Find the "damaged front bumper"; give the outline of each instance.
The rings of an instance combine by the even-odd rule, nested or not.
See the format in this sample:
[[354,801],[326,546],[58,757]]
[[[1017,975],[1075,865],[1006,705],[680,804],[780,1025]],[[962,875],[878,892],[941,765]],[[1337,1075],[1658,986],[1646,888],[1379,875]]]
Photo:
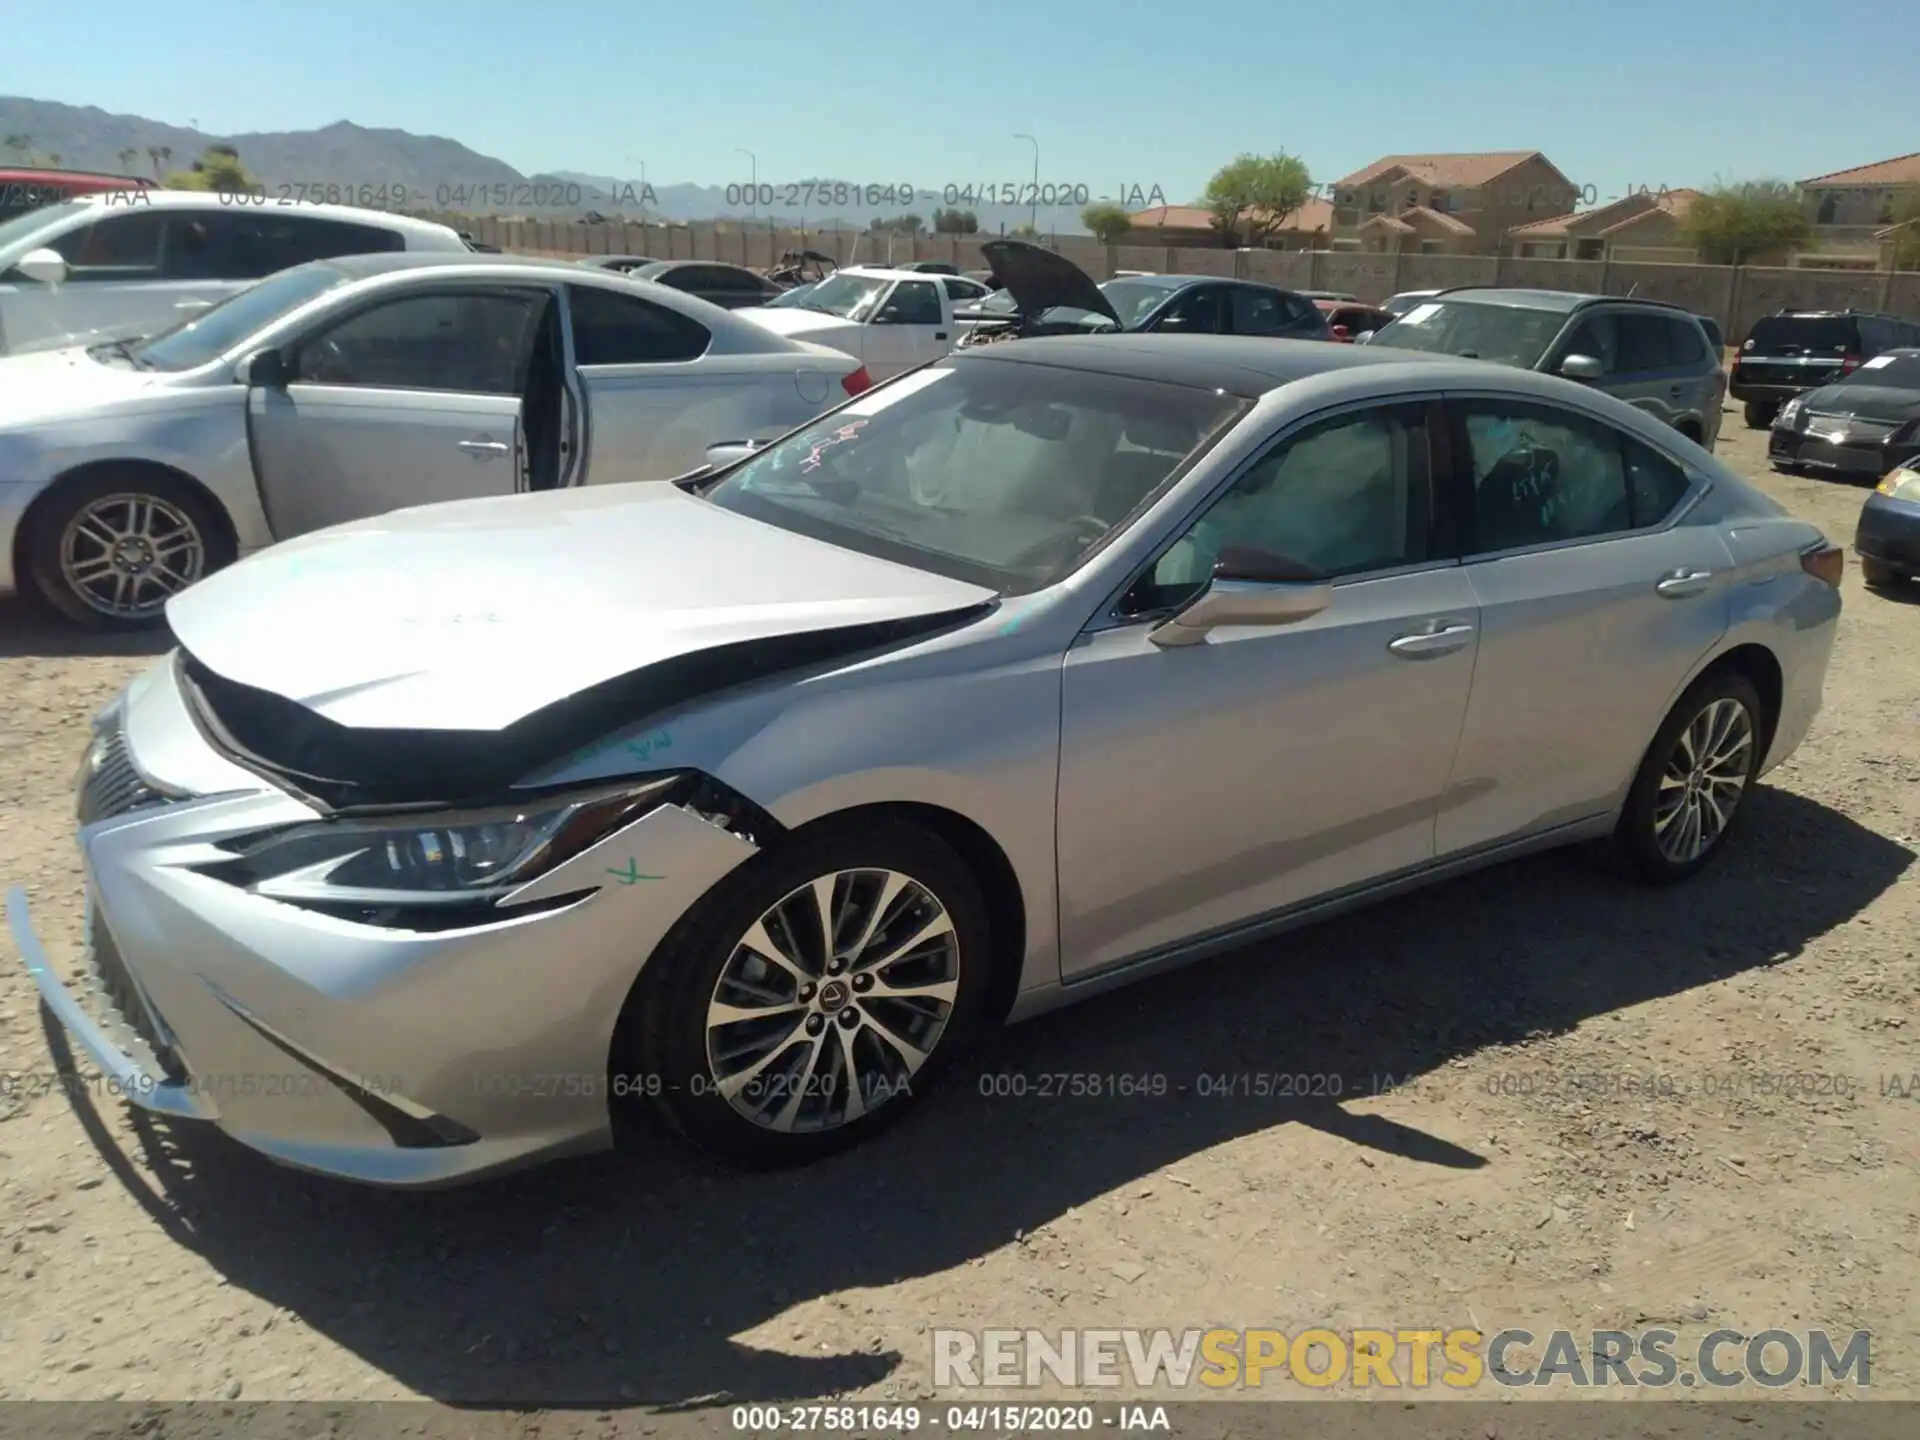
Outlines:
[[[222,839],[320,817],[310,805],[208,754],[168,676],[154,673],[134,687],[123,710],[101,717],[88,778],[96,803],[78,835],[87,877],[86,982],[66,983],[35,929],[22,888],[6,897],[11,934],[49,1011],[102,1074],[108,1091],[170,1119],[205,1120],[279,1163],[344,1179],[401,1188],[447,1184],[557,1155],[605,1148],[612,1140],[609,1058],[616,1021],[643,963],[688,907],[757,848],[750,840],[677,803],[661,803],[510,896],[553,901],[460,930],[412,931],[344,919],[262,896],[202,872]],[[179,783],[192,772],[199,794]]]

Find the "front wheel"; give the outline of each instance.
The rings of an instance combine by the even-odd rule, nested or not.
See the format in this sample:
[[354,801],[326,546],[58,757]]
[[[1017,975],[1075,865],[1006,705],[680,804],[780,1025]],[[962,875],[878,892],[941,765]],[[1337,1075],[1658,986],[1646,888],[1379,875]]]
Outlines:
[[1675,704],[1649,747],[1628,796],[1612,842],[1616,854],[1639,878],[1654,884],[1674,883],[1699,872],[1720,850],[1760,766],[1764,710],[1753,684],[1736,672],[1724,671],[1703,676]]
[[76,478],[47,495],[30,521],[25,540],[26,568],[38,596],[69,619],[93,630],[144,630],[162,625],[167,600],[233,559],[232,547],[210,504],[176,477],[135,469]]
[[671,1128],[701,1147],[744,1161],[801,1163],[846,1147],[900,1118],[928,1090],[973,1037],[984,1009],[991,938],[986,906],[969,867],[941,839],[916,824],[883,820],[822,824],[736,870],[693,908],[650,960],[623,1014],[612,1060],[613,1092],[642,1095]]

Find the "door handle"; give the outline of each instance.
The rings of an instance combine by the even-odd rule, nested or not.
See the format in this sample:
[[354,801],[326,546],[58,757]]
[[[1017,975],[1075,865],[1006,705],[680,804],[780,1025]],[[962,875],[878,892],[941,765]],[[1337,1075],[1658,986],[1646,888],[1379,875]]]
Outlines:
[[489,459],[509,453],[511,447],[503,442],[492,440],[469,440],[459,442],[460,448],[483,460]]
[[1475,626],[1460,622],[1437,622],[1434,626],[1397,637],[1389,643],[1389,650],[1401,658],[1418,659],[1435,657],[1460,651],[1470,643],[1475,632]]
[[936,332],[933,337],[936,340],[940,340],[945,341],[948,337],[947,332],[942,331],[940,332]]
[[1710,570],[1683,568],[1668,573],[1656,583],[1656,592],[1666,598],[1686,598],[1700,594],[1708,588],[1714,577],[1714,572]]

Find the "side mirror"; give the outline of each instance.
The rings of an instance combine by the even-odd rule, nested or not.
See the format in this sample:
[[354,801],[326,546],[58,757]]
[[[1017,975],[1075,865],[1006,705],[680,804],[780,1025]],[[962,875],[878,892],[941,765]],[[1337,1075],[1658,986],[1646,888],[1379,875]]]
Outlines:
[[894,305],[888,305],[882,309],[875,315],[872,323],[881,324],[893,324],[902,323],[902,313],[899,307]]
[[1352,338],[1350,328],[1344,325],[1335,325],[1329,328],[1332,335],[1336,340],[1348,340]]
[[276,389],[285,388],[294,378],[284,355],[276,348],[257,352],[243,359],[236,371],[236,378],[242,384]]
[[1296,623],[1327,610],[1333,598],[1331,580],[1320,572],[1291,559],[1259,550],[1230,548],[1222,552],[1207,586],[1180,610],[1149,632],[1150,641],[1165,648],[1200,644],[1211,629],[1224,625],[1276,627]]
[[705,453],[707,466],[710,471],[716,472],[729,467],[749,457],[767,444],[764,440],[721,441],[708,446]]
[[1564,358],[1559,367],[1559,373],[1567,378],[1582,382],[1591,382],[1600,380],[1604,373],[1604,366],[1600,360],[1591,356],[1580,354],[1572,354]]
[[59,252],[50,248],[43,248],[29,252],[16,265],[18,272],[34,282],[48,284],[60,284],[67,278],[69,267]]

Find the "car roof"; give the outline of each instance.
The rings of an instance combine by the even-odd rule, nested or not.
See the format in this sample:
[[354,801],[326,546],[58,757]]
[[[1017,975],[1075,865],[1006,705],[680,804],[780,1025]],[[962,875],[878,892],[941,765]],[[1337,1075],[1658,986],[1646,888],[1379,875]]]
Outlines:
[[1122,334],[1043,337],[959,351],[961,358],[1049,365],[1227,392],[1252,399],[1297,380],[1332,370],[1399,364],[1454,366],[1465,376],[1485,378],[1487,363],[1428,353],[1330,344],[1323,341],[1206,335],[1140,335]]
[[236,197],[209,191],[142,188],[138,200],[113,198],[115,192],[74,197],[76,203],[106,210],[140,209],[225,211],[255,209],[276,214],[290,212],[353,223],[381,225],[404,233],[457,238],[457,232],[447,225],[386,211],[307,201],[277,201],[263,205],[236,202]]
[[1494,304],[1514,308],[1570,313],[1589,306],[1603,304],[1643,306],[1693,317],[1694,313],[1686,307],[1663,301],[1643,297],[1598,294],[1547,289],[1470,286],[1463,286],[1434,291],[1435,298],[1466,299],[1476,303]]

